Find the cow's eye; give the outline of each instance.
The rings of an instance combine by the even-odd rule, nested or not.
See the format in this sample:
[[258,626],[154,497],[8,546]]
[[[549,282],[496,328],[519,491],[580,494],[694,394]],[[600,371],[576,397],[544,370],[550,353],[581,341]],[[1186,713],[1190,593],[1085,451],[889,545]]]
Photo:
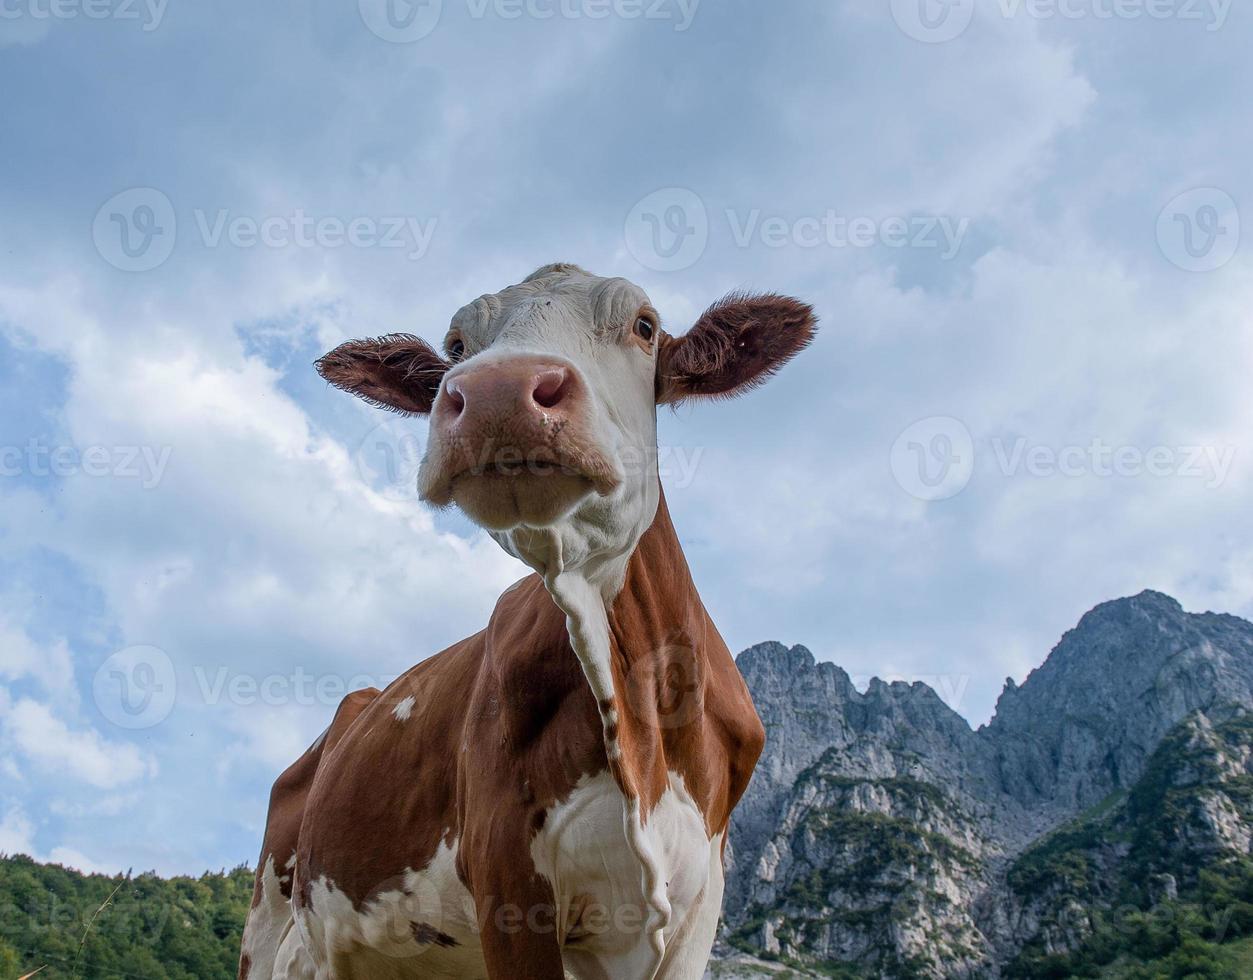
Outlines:
[[652,324],[648,319],[641,317],[636,321],[635,328],[635,333],[640,337],[646,341],[651,342],[654,334],[654,328]]
[[448,353],[453,360],[459,360],[465,355],[465,347],[464,342],[460,339],[454,339],[448,346]]

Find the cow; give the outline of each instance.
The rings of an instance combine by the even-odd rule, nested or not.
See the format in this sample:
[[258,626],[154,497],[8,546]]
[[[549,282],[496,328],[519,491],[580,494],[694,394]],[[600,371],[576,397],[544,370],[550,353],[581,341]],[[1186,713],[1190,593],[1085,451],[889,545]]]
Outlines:
[[400,980],[407,977],[506,980],[691,980],[703,976],[715,938],[723,893],[723,858],[729,820],[764,746],[764,730],[733,659],[697,594],[662,492],[657,453],[656,406],[733,396],[759,385],[810,343],[816,328],[811,306],[781,295],[732,294],[714,304],[681,336],[669,335],[643,289],[622,278],[603,278],[564,262],[542,267],[519,284],[477,299],[454,315],[440,354],[417,336],[400,334],[344,343],[316,363],[328,382],[386,410],[429,418],[428,447],[416,477],[421,498],[438,507],[454,505],[534,571],[502,594],[485,629],[411,668],[383,691],[357,691],[341,703],[328,730],[275,783],[239,963],[240,980]]

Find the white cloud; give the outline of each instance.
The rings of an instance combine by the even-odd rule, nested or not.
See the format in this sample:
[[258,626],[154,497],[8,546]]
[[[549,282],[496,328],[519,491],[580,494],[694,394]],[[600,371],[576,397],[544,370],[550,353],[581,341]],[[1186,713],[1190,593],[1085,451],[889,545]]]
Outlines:
[[9,805],[0,816],[0,854],[34,854],[33,838],[34,827],[23,811],[15,805]]
[[36,765],[54,774],[62,774],[100,789],[108,789],[157,775],[156,762],[133,745],[108,742],[97,733],[88,729],[72,730],[45,705],[28,699],[19,699],[9,705],[2,723],[6,739],[10,739],[22,755]]

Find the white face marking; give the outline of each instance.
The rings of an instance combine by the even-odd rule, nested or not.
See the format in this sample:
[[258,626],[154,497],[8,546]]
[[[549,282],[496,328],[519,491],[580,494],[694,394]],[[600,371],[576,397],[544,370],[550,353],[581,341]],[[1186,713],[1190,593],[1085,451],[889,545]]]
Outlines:
[[397,721],[403,722],[408,720],[415,704],[415,698],[412,696],[407,696],[402,699],[393,707],[392,712]]
[[[644,290],[623,279],[598,277],[569,265],[544,270],[528,281],[472,302],[454,316],[446,345],[463,344],[464,352],[453,368],[502,361],[521,354],[554,358],[574,366],[591,398],[587,429],[600,454],[613,463],[622,480],[607,496],[592,493],[556,525],[491,532],[502,547],[547,577],[557,572],[578,570],[607,595],[619,588],[628,557],[655,515],[659,497],[656,440],[655,349],[661,328]],[[653,337],[648,342],[635,331],[641,316],[649,322]]]

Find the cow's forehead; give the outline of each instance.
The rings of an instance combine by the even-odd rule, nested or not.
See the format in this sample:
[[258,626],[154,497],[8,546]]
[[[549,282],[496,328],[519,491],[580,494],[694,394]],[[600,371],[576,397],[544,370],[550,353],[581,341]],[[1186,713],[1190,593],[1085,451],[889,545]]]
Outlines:
[[549,323],[562,322],[598,333],[611,330],[650,305],[647,295],[639,286],[623,278],[598,276],[572,264],[559,263],[542,267],[520,283],[480,297],[459,310],[452,319],[450,330],[484,344],[489,343],[505,326],[539,315]]

